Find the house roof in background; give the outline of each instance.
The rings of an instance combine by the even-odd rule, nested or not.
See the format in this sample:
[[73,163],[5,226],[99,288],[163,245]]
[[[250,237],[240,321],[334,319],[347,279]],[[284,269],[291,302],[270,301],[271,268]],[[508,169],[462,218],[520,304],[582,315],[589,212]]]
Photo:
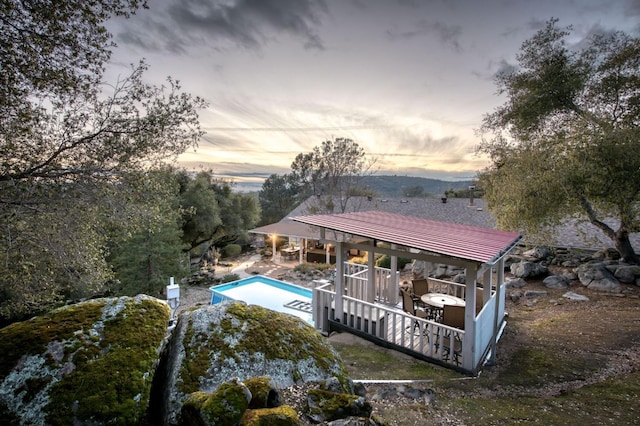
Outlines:
[[291,218],[295,221],[336,231],[346,234],[390,243],[450,257],[484,263],[492,263],[510,251],[521,240],[521,234],[493,229],[432,220],[380,211],[366,211],[349,213],[299,216]]

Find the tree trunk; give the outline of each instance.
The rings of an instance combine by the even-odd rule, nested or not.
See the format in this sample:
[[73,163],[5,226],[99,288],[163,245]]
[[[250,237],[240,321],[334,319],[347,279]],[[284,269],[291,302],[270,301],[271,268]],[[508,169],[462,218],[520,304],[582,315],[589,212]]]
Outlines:
[[615,234],[615,244],[616,248],[620,254],[622,260],[626,263],[633,264],[637,265],[640,264],[640,260],[633,247],[631,244],[627,230],[622,226]]

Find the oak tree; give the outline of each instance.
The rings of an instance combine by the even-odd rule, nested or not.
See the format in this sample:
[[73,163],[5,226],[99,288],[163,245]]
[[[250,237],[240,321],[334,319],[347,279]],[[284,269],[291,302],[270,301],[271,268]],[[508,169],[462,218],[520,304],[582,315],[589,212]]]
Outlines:
[[291,165],[292,173],[292,178],[301,189],[301,193],[306,197],[315,195],[314,212],[332,212],[336,210],[344,213],[349,199],[355,195],[363,194],[362,184],[365,177],[372,174],[376,158],[368,158],[363,148],[353,140],[346,138],[337,138],[333,140],[323,141],[321,145],[314,147],[311,152],[298,154]]
[[113,274],[106,260],[108,235],[115,227],[131,226],[132,232],[149,203],[154,204],[154,194],[139,191],[136,180],[145,178],[146,173],[195,145],[201,135],[197,112],[206,105],[202,100],[183,92],[178,82],[169,78],[163,87],[145,83],[143,76],[146,64],[133,65],[129,75],[109,84],[102,81],[104,69],[110,57],[113,44],[104,22],[113,16],[130,14],[147,3],[137,0],[58,1],[2,0],[0,4],[0,235],[3,242],[0,246],[0,318],[15,318],[33,313],[70,298],[83,297],[102,291]]
[[517,58],[518,66],[497,74],[496,81],[500,94],[506,95],[506,102],[484,117],[481,133],[483,139],[477,151],[490,157],[491,165],[481,173],[480,181],[490,208],[503,228],[523,231],[534,235],[542,229],[549,229],[567,217],[578,218],[590,222],[610,238],[621,255],[627,262],[638,263],[638,258],[629,240],[629,234],[640,231],[640,92],[640,40],[621,32],[599,34],[591,37],[585,45],[569,45],[570,28],[559,28],[555,18],[523,44]]

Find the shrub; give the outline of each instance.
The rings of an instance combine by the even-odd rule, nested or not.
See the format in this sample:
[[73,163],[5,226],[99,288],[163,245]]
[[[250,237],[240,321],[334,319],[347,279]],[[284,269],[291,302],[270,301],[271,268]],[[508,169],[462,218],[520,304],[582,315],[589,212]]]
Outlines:
[[[391,266],[391,259],[388,255],[384,255],[377,259],[376,264],[377,267],[385,268],[389,269]],[[412,262],[412,259],[398,257],[397,262],[397,270],[401,270],[408,264]]]
[[241,277],[237,274],[233,273],[234,274],[226,274],[222,277],[220,281],[221,283],[225,283],[239,280],[240,278]]
[[308,263],[300,263],[302,264],[298,264],[292,269],[296,272],[304,273],[308,273],[317,268],[315,266]]
[[222,253],[224,257],[233,257],[239,255],[242,251],[242,249],[240,245],[236,244],[228,244],[222,248]]

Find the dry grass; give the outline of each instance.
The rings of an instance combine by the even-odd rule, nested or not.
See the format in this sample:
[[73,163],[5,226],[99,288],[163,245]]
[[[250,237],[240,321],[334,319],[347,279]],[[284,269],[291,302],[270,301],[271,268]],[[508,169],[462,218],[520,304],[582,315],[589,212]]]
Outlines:
[[[545,289],[540,282],[529,282],[525,290],[547,290],[549,294],[534,300],[507,301],[508,325],[498,346],[497,365],[485,368],[479,377],[470,379],[407,357],[394,355],[392,351],[370,346],[364,343],[334,344],[349,367],[353,378],[413,378],[434,381],[411,386],[432,389],[437,397],[428,403],[403,397],[374,402],[376,412],[381,415],[392,425],[445,425],[574,424],[640,424],[634,402],[640,397],[640,303],[638,287],[626,286],[624,297],[591,292],[578,285],[568,289],[589,296],[589,302],[569,301],[562,298],[563,290]],[[394,385],[370,385],[366,388],[370,397],[381,390]],[[387,361],[390,356],[396,358],[396,362]]]

